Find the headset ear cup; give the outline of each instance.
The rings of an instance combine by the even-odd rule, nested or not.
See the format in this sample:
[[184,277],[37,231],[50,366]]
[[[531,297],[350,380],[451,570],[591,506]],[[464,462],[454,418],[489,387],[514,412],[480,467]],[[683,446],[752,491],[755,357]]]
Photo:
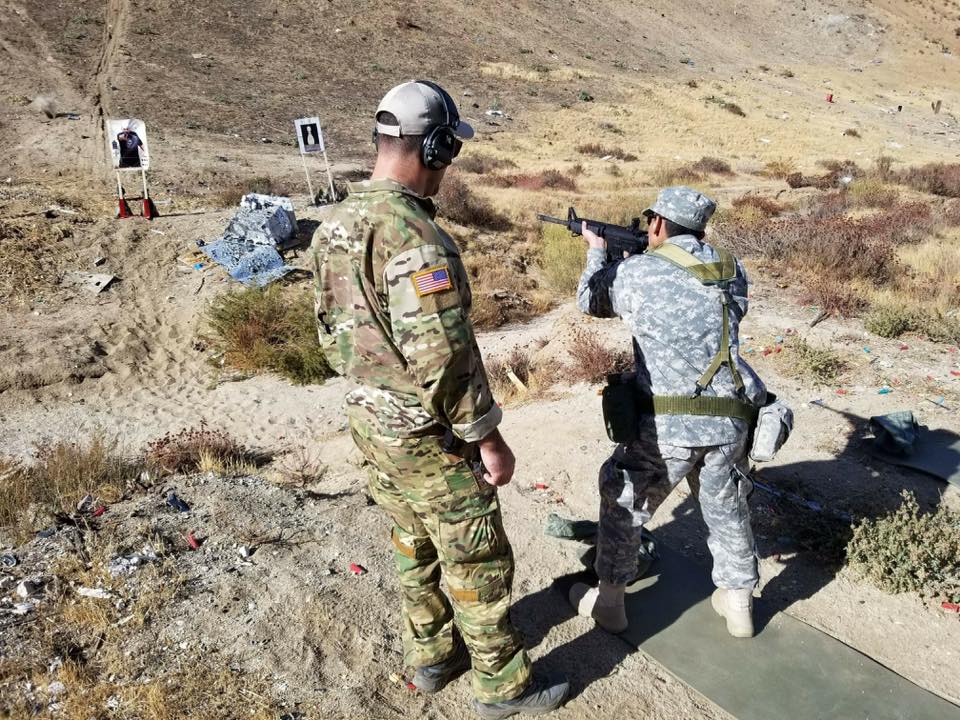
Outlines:
[[433,129],[425,138],[421,147],[421,160],[426,167],[432,170],[439,170],[450,165],[453,160],[453,149],[455,145],[455,138],[451,129],[445,126],[440,126]]

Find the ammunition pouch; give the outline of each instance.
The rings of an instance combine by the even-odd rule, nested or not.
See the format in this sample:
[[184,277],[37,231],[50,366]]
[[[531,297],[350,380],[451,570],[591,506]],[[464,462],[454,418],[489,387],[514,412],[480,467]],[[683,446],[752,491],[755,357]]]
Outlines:
[[753,432],[753,438],[749,454],[750,459],[756,462],[766,462],[772,460],[780,448],[786,441],[792,431],[793,423],[793,411],[772,393],[768,393],[767,403],[757,411],[758,415]]
[[640,393],[635,381],[635,373],[624,373],[607,375],[607,383],[602,392],[602,406],[605,425],[608,436],[612,441],[619,443],[629,443],[639,439],[640,409]]

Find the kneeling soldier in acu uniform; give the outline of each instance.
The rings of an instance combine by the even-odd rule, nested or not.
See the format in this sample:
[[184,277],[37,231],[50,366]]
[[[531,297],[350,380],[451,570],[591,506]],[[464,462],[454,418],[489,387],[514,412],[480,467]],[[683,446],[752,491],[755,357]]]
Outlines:
[[[472,295],[456,243],[434,222],[435,208],[429,197],[437,193],[445,171],[474,130],[460,119],[452,98],[436,84],[419,80],[396,86],[383,97],[376,114],[377,161],[370,180],[350,185],[348,198],[327,213],[313,240],[311,254],[317,281],[316,305],[320,342],[333,369],[359,383],[345,398],[352,437],[370,466],[370,494],[393,521],[392,538],[401,589],[405,662],[416,669],[413,682],[422,692],[436,692],[471,667],[475,710],[484,718],[504,718],[521,712],[544,713],[561,705],[569,689],[564,679],[531,678],[530,661],[509,616],[514,565],[512,550],[502,523],[496,488],[511,481],[515,458],[497,428],[503,414],[494,401],[469,318]],[[450,599],[440,590],[441,576],[445,577]]]
[[[738,326],[747,309],[747,280],[743,267],[733,256],[704,242],[704,229],[716,206],[712,200],[687,187],[662,189],[654,205],[644,212],[649,224],[649,247],[646,253],[604,266],[604,241],[584,227],[583,234],[588,243],[587,264],[578,287],[579,309],[597,317],[622,317],[634,336],[635,374],[619,378],[629,400],[627,435],[602,467],[599,474],[600,506],[596,570],[600,581],[597,589],[578,584],[571,589],[570,600],[579,612],[613,633],[627,628],[623,589],[637,574],[642,527],[675,486],[686,477],[699,501],[708,532],[707,544],[713,557],[713,608],[726,619],[728,632],[737,637],[752,637],[752,592],[759,579],[747,501],[752,485],[743,473],[750,427],[766,397],[766,389],[754,372],[738,355]],[[608,427],[618,419],[607,416]]]

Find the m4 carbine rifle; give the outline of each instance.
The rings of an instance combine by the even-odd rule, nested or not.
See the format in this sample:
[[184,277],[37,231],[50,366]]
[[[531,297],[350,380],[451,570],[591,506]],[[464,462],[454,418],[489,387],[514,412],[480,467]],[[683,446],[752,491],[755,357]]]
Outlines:
[[582,235],[582,224],[586,223],[587,228],[606,241],[606,262],[610,263],[622,260],[625,253],[629,255],[642,254],[648,246],[648,233],[640,228],[640,218],[634,218],[629,226],[624,226],[578,217],[573,207],[569,207],[567,220],[538,213],[538,219],[543,222],[565,225],[572,234],[577,235]]

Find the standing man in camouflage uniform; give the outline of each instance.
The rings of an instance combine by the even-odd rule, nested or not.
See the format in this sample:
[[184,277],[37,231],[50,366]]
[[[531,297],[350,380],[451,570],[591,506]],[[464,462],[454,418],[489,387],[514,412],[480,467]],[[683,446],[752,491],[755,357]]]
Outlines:
[[[503,718],[521,712],[545,713],[561,705],[569,690],[564,680],[531,677],[530,662],[509,616],[514,566],[512,550],[502,524],[497,488],[511,482],[515,458],[497,428],[503,413],[494,401],[469,318],[472,295],[456,243],[434,222],[435,208],[429,197],[437,193],[445,171],[474,130],[460,119],[452,98],[436,84],[417,80],[390,89],[377,109],[374,138],[379,154],[370,180],[350,185],[347,199],[330,210],[314,237],[311,251],[317,283],[317,312],[320,342],[333,369],[358,383],[345,399],[353,439],[371,467],[370,494],[393,521],[392,540],[401,589],[405,662],[417,669],[413,682],[422,692],[436,692],[472,666],[474,709],[484,718]],[[449,597],[440,590],[441,576],[446,580]]]
[[[673,488],[686,476],[698,497],[708,532],[707,542],[714,561],[712,577],[717,588],[712,597],[713,608],[725,619],[731,636],[752,637],[752,592],[759,579],[747,500],[752,484],[738,471],[745,462],[750,416],[766,399],[765,385],[739,356],[738,325],[747,310],[747,279],[740,261],[703,241],[705,227],[716,207],[713,201],[687,186],[662,189],[655,203],[644,212],[649,224],[649,251],[605,266],[605,242],[584,226],[583,234],[588,243],[587,263],[578,287],[578,305],[583,312],[599,317],[621,316],[633,333],[636,368],[636,386],[640,416],[636,440],[620,444],[599,471],[599,487],[601,499],[596,568],[600,581],[597,589],[575,584],[569,596],[574,607],[612,633],[621,632],[628,626],[624,606],[624,586],[636,576],[642,528]],[[695,265],[719,276],[721,267],[727,267],[727,282],[704,282],[685,269]]]

